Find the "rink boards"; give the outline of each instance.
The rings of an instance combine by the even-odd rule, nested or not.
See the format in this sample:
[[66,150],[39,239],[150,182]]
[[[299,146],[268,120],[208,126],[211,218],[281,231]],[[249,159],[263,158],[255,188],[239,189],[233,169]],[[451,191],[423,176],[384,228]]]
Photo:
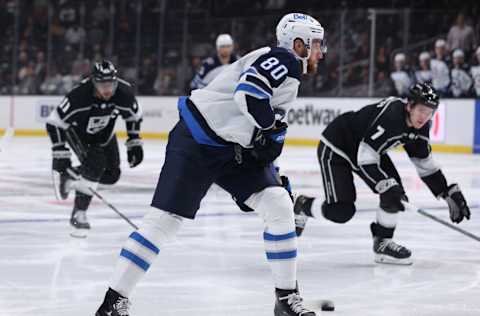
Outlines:
[[[441,152],[454,152],[465,153],[480,152],[480,100],[468,99],[444,99],[434,117],[431,135],[434,150]],[[379,100],[374,98],[300,98],[291,107],[287,114],[289,129],[287,140],[288,145],[304,145],[315,146],[318,141],[318,137],[322,130],[337,116],[344,112],[358,109],[365,105],[373,103]],[[0,97],[0,129],[2,133],[6,127],[11,126],[15,127],[15,136],[46,136],[44,125],[45,119],[53,108],[62,100],[63,96],[17,96],[13,97]],[[177,103],[178,97],[138,97],[138,102],[143,106],[144,116],[142,132],[144,138],[155,138],[166,139],[168,132],[178,119]],[[125,127],[122,121],[118,119],[117,129],[120,135],[124,134]]]

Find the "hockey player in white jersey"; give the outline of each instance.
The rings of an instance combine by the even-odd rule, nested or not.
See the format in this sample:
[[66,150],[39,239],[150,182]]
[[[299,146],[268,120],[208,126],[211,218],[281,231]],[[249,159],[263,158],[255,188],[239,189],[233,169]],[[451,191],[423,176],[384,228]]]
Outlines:
[[[301,76],[314,68],[314,60],[309,58],[313,50],[325,50],[323,43],[324,31],[320,23],[308,15],[294,13],[284,16],[278,24],[276,32],[278,47],[266,47],[253,51],[226,68],[206,88],[194,90],[190,97],[180,97],[178,104],[180,119],[169,135],[165,159],[152,202],[153,209],[144,217],[141,228],[130,235],[121,251],[110,286],[96,316],[128,315],[129,298],[134,288],[151,265],[166,241],[175,236],[185,218],[193,220],[201,202],[210,186],[215,183],[235,197],[238,202],[243,203],[258,213],[265,223],[263,235],[266,256],[272,270],[276,296],[274,316],[314,316],[315,312],[304,307],[298,291],[296,272],[297,243],[293,213],[293,204],[288,193],[281,185],[271,163],[281,154],[287,128],[286,123],[275,120],[274,107],[288,107],[296,98]],[[316,56],[324,58],[320,51]]]
[[202,63],[202,65],[199,70],[195,75],[193,79],[190,84],[191,89],[197,89],[205,87],[209,83],[226,67],[234,62],[239,58],[233,53],[233,41],[232,37],[228,34],[220,34],[216,40],[216,55],[206,58]]

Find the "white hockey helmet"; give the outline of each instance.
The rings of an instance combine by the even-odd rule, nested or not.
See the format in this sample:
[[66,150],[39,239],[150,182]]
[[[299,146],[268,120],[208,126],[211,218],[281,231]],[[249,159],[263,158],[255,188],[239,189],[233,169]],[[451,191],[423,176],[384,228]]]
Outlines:
[[217,49],[223,46],[229,46],[233,45],[233,41],[232,37],[228,34],[219,34],[216,40],[216,45]]
[[420,53],[419,57],[419,61],[426,61],[430,59],[430,55],[429,52],[425,51],[424,51]]
[[311,54],[311,45],[314,40],[320,40],[322,53],[326,53],[327,49],[324,39],[324,30],[320,23],[315,19],[308,15],[300,13],[290,13],[281,18],[276,28],[276,35],[279,47],[281,47],[292,50],[295,39],[301,39],[306,46],[308,55],[306,58],[302,57],[298,57],[304,59],[304,65]]

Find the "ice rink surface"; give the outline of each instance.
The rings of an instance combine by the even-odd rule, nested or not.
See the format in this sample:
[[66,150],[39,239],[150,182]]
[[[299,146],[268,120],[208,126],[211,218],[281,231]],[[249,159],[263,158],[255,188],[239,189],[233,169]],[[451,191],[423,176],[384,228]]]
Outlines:
[[[94,200],[88,213],[92,228],[88,239],[70,238],[69,218],[73,199],[60,202],[55,200],[51,183],[51,164],[50,145],[47,138],[14,138],[0,156],[0,316],[19,316],[92,316],[102,299],[120,248],[132,229],[98,200]],[[362,182],[358,182],[358,214],[348,223],[341,226],[321,219],[309,221],[304,235],[299,241],[298,277],[302,294],[309,305],[315,307],[320,299],[332,299],[336,305],[336,312],[323,312],[322,315],[383,316],[461,316],[480,315],[480,243],[464,236],[414,212],[402,213],[395,240],[413,250],[414,263],[411,267],[374,264],[369,224],[375,217],[377,199]],[[214,186],[206,197],[195,221],[186,221],[175,242],[162,248],[159,257],[132,296],[131,316],[206,316],[273,315],[273,287],[263,248],[262,221],[254,214],[240,212],[229,196]],[[145,141],[145,163],[131,170],[125,162],[125,148],[121,145],[123,177],[114,187],[100,191],[108,200],[138,224],[148,210],[154,188],[163,162],[165,143],[160,141]],[[472,209],[472,219],[459,226],[480,236],[479,194],[480,190],[480,157],[471,155],[435,154],[449,181],[459,183]],[[317,196],[321,195],[321,178],[314,148],[287,147],[281,160],[282,171],[289,176],[295,191]],[[445,201],[437,201],[419,179],[413,166],[402,151],[391,154],[403,178],[410,201],[439,217],[449,220]]]

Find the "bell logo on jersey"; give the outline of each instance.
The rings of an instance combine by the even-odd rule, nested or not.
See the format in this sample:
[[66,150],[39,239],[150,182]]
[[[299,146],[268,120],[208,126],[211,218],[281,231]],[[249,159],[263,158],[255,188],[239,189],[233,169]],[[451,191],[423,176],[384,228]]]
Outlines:
[[104,116],[94,116],[90,117],[86,129],[87,133],[91,134],[95,134],[102,130],[107,126],[110,121],[111,115],[106,115]]

